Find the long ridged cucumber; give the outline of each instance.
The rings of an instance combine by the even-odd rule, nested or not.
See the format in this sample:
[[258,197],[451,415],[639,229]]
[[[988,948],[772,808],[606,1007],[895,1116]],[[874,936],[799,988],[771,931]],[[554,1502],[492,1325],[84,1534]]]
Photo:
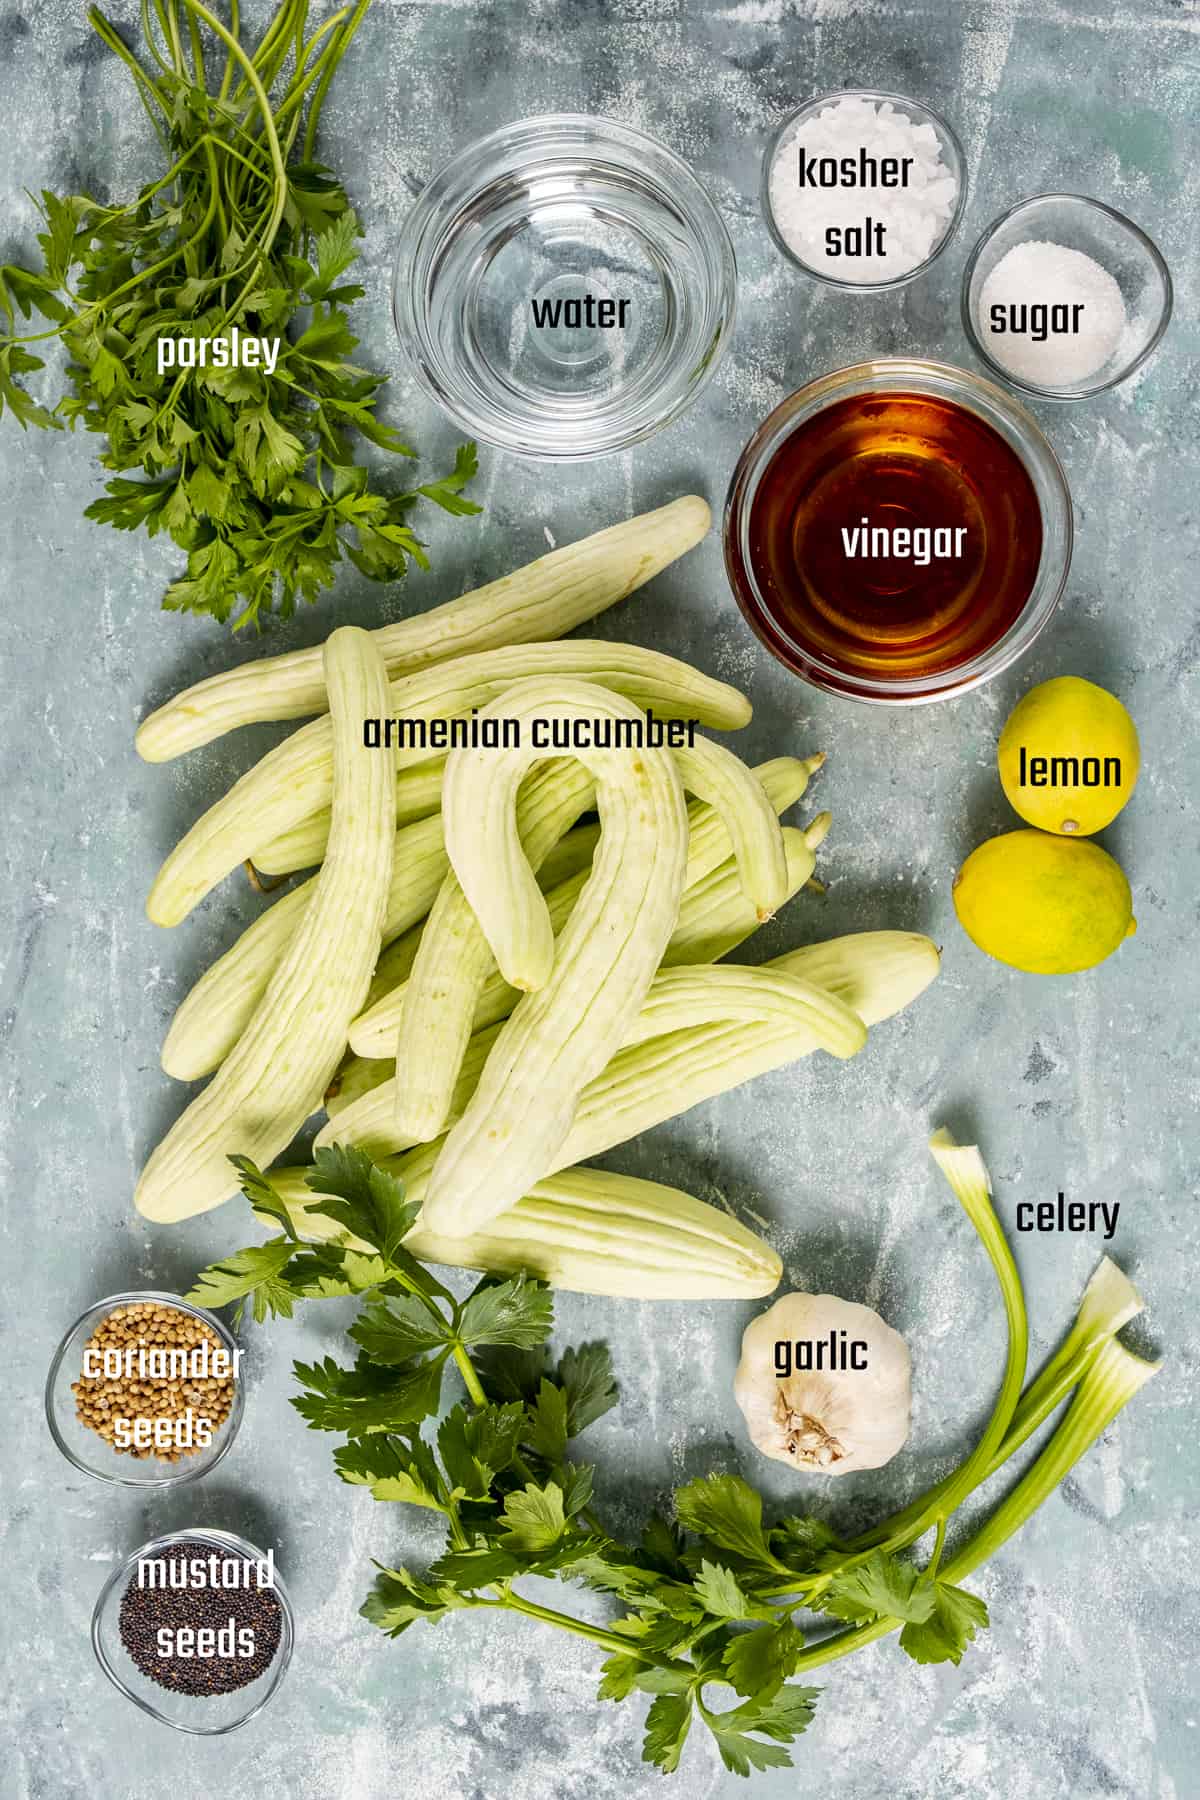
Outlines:
[[624,1042],[634,1045],[694,1024],[736,1021],[802,1027],[810,1031],[821,1049],[843,1061],[857,1054],[866,1043],[867,1027],[838,997],[793,973],[767,968],[709,964],[660,969]]
[[[553,1160],[561,1166],[595,1156],[757,1076],[801,1058],[818,1048],[812,1033],[801,1027],[742,1022],[694,1025],[619,1051],[582,1093],[572,1128]],[[763,966],[798,975],[841,999],[870,1028],[903,1010],[927,988],[939,972],[940,956],[935,944],[920,934],[880,931],[839,937],[793,951]],[[424,1200],[429,1173],[440,1148],[435,1144],[383,1158],[384,1166],[405,1179],[410,1199]],[[329,1141],[341,1141],[337,1131],[324,1134]]]
[[[268,843],[256,848],[253,858],[254,867],[262,874],[272,876],[285,875],[316,866],[324,857],[330,825],[330,809],[326,806],[319,809]],[[396,830],[440,812],[445,755],[440,755],[418,764],[399,768],[396,773]]]
[[[542,641],[561,636],[615,604],[701,540],[712,517],[706,503],[696,495],[686,497],[558,549],[509,575],[425,613],[379,629],[372,636],[393,678],[442,662],[500,646]],[[259,660],[190,686],[148,717],[137,732],[136,747],[145,761],[166,761],[248,722],[299,718],[327,708],[319,648]]]
[[[803,1027],[738,1023],[698,1025],[618,1052],[600,1077],[586,1089],[558,1156],[573,1162],[594,1156],[756,1076],[796,1060],[817,1048],[813,1035]],[[794,950],[765,966],[795,974],[840,998],[869,1028],[910,1004],[935,978],[941,961],[935,944],[918,934],[883,931],[844,937]]]
[[[434,904],[402,1000],[395,1036],[397,1132],[415,1143],[431,1139],[446,1127],[452,1092],[485,986],[496,971],[495,958],[456,877],[450,874]],[[729,751],[704,739],[689,749],[671,750],[685,787],[699,793],[704,810],[689,811],[689,870],[699,874],[724,841],[732,844],[743,882],[760,918],[774,912],[786,897],[787,863],[775,807],[756,776]],[[551,847],[549,830],[529,839],[522,831],[522,852],[535,872]],[[815,759],[795,767],[806,783]],[[551,916],[551,928],[556,936],[563,921]],[[581,892],[586,876],[579,881],[575,897]]]
[[786,898],[786,861],[780,828],[773,805],[751,771],[732,752],[708,739],[695,738],[691,745],[674,751],[685,790],[711,806],[727,828],[744,890],[755,907],[759,920],[772,918]]
[[[728,831],[718,812],[700,800],[688,807],[689,844],[684,893],[679,919],[664,960],[684,960],[671,955],[681,934],[708,928],[708,910],[691,906],[693,891],[723,866],[732,849]],[[390,989],[379,993],[376,984],[367,1008],[351,1026],[350,1043],[355,1052],[370,1058],[394,1057],[407,997],[405,988],[415,957],[416,944]],[[581,870],[590,858],[578,859],[583,833],[591,831],[593,845],[598,839],[598,827],[582,826],[547,853],[538,875],[546,895],[556,936],[583,888],[582,878],[568,889],[559,884],[569,879],[568,862]],[[752,772],[776,813],[782,813],[805,793],[810,777],[824,764],[824,755],[818,754],[806,759],[776,758],[757,766]],[[510,1012],[516,996],[495,969],[489,952],[485,978],[475,1004],[473,1030]],[[735,905],[732,911],[725,907],[709,932],[732,929],[739,930],[745,909]],[[719,951],[697,954],[685,960],[714,961],[750,933],[757,919],[753,919]],[[785,856],[790,880],[800,848],[795,844]],[[788,891],[793,893],[813,874],[811,854],[806,872]],[[824,835],[823,826],[806,834],[813,849]],[[444,1013],[438,1028],[445,1031],[448,1023]]]
[[[194,985],[175,1013],[162,1050],[162,1068],[179,1080],[198,1079],[218,1067],[242,1033],[315,892],[315,877],[278,899]],[[449,870],[440,813],[397,832],[382,935],[386,945],[427,915]],[[592,784],[585,771],[572,759],[557,759],[532,772],[521,792],[520,806],[544,818],[561,836],[591,802]]]
[[[691,963],[709,963],[747,939],[760,925],[755,907],[745,896],[732,856],[718,870],[702,879],[684,893],[677,928],[668,946],[655,986],[671,968]],[[419,1140],[400,1130],[394,1096],[395,1061],[354,1057],[351,1065],[356,1071],[348,1093],[335,1106],[326,1101],[331,1120],[317,1137],[317,1143],[354,1142],[376,1156],[393,1153]],[[520,997],[495,971],[480,994],[464,1064],[478,1037],[509,1015]],[[789,895],[798,891],[810,879],[814,860],[809,836],[824,834],[825,814],[806,832],[784,827]],[[557,934],[578,897],[581,883],[572,880],[546,896]],[[458,1082],[444,1120],[447,1127],[456,1117],[469,1092]],[[633,1030],[642,1037],[640,1014]],[[675,1028],[659,1024],[660,1033]]]
[[[772,1293],[783,1273],[779,1257],[769,1246],[730,1215],[670,1186],[601,1170],[573,1168],[538,1182],[513,1208],[470,1237],[440,1238],[420,1220],[405,1240],[405,1248],[423,1260],[504,1274],[524,1270],[559,1289],[616,1297],[655,1300],[752,1298]],[[321,1201],[306,1184],[301,1168],[274,1171],[271,1181],[302,1237],[320,1242],[334,1237],[365,1250],[369,1247],[343,1234],[337,1222],[316,1210]]]
[[366,632],[344,627],[328,638],[323,657],[331,710],[334,775],[333,818],[328,850],[310,903],[249,1024],[229,1057],[153,1152],[136,1187],[135,1204],[147,1218],[176,1221],[218,1205],[237,1190],[230,1156],[238,1152],[264,1164],[279,1154],[319,1103],[344,1051],[349,1021],[361,1006],[378,955],[394,844],[394,784],[387,760],[362,749],[362,721],[386,705],[387,679],[383,661]]
[[[736,689],[703,675],[679,660],[636,646],[579,640],[494,650],[451,662],[390,684],[390,709],[397,720],[461,717],[484,707],[515,682],[540,675],[587,679],[650,708],[661,718],[692,718],[719,729],[738,729],[750,720],[751,705]],[[268,843],[330,801],[332,778],[329,718],[308,723],[275,748],[202,815],[166,859],[151,890],[146,909],[153,922],[168,926],[179,923],[216,883]],[[396,750],[396,766],[423,761],[428,750]]]
[[515,791],[531,763],[546,754],[536,746],[533,722],[638,719],[633,703],[590,683],[534,680],[521,683],[481,715],[498,712],[520,721],[520,747],[498,751],[454,751],[448,758],[443,788],[443,817],[450,862],[506,980],[526,991],[497,1038],[472,1099],[442,1146],[426,1198],[427,1228],[451,1236],[468,1234],[505,1210],[551,1167],[556,1146],[568,1132],[581,1089],[606,1065],[639,1009],[676,922],[687,857],[687,811],[676,765],[669,750],[645,747],[638,751],[583,749],[577,754],[595,776],[601,832],[590,879],[556,944],[547,906],[521,848],[516,822]]

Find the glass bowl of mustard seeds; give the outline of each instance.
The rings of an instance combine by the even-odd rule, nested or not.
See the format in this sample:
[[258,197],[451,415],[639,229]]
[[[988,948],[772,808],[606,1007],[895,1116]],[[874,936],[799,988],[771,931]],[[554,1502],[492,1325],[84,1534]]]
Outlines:
[[171,1532],[141,1545],[111,1573],[97,1600],[92,1619],[92,1642],[98,1664],[116,1689],[142,1711],[171,1728],[190,1735],[225,1735],[240,1728],[260,1713],[276,1693],[290,1662],[295,1634],[293,1609],[272,1557],[233,1532],[199,1527]]
[[237,1341],[218,1318],[168,1292],[138,1291],[114,1295],[94,1303],[68,1328],[47,1373],[45,1413],[52,1438],[68,1461],[89,1476],[120,1487],[168,1489],[205,1476],[228,1452],[240,1427],[244,1402]]

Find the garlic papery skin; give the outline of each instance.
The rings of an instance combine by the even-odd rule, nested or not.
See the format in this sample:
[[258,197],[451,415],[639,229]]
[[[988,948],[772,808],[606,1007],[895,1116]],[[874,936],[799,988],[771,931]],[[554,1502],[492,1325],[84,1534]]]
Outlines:
[[800,1471],[835,1476],[883,1466],[903,1447],[910,1429],[911,1361],[905,1340],[871,1308],[827,1294],[796,1293],[783,1296],[746,1328],[733,1390],[753,1442],[761,1452]]

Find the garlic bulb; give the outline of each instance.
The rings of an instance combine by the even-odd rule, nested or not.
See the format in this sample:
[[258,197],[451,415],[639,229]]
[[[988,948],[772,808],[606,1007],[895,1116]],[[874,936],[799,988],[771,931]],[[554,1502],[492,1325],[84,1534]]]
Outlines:
[[745,1330],[734,1390],[753,1442],[763,1453],[799,1469],[835,1476],[883,1466],[899,1451],[908,1437],[910,1410],[910,1357],[904,1339],[870,1308],[826,1294],[791,1293],[778,1300]]

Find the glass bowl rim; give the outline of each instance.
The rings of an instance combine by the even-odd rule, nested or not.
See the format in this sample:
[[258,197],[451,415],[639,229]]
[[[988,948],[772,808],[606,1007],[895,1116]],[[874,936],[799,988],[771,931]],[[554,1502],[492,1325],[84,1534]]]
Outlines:
[[97,1662],[114,1687],[129,1701],[157,1721],[187,1735],[204,1736],[228,1735],[256,1718],[274,1696],[290,1664],[295,1641],[295,1616],[290,1598],[276,1569],[272,1590],[278,1596],[281,1612],[281,1642],[271,1667],[275,1672],[272,1681],[253,1707],[233,1722],[207,1729],[172,1719],[133,1691],[114,1668],[104,1643],[101,1625],[106,1603],[115,1587],[134,1570],[138,1561],[144,1556],[186,1541],[208,1541],[224,1549],[233,1549],[253,1561],[265,1561],[262,1550],[239,1534],[217,1527],[201,1526],[173,1530],[146,1541],[117,1564],[102,1586],[93,1609],[90,1630],[92,1646]]
[[[763,156],[759,193],[761,210],[771,238],[783,256],[808,277],[839,292],[880,293],[901,288],[924,274],[938,259],[958,232],[967,203],[969,183],[967,158],[958,134],[938,110],[916,97],[871,88],[845,88],[819,92],[790,111],[773,129]],[[909,271],[880,282],[853,282],[840,279],[809,266],[786,242],[778,228],[769,195],[770,176],[777,151],[786,131],[799,119],[816,107],[845,98],[862,99],[913,108],[929,119],[950,143],[959,184],[954,208],[943,233],[927,257]]]
[[[762,420],[740,454],[727,491],[722,522],[722,546],[727,578],[742,616],[763,646],[789,672],[817,689],[851,701],[888,706],[928,704],[958,697],[996,677],[1024,655],[1057,611],[1069,576],[1074,543],[1073,509],[1069,485],[1061,461],[1033,415],[1014,395],[973,371],[926,357],[879,357],[825,372],[789,394]],[[884,681],[858,675],[841,677],[796,649],[791,652],[804,668],[794,666],[765,635],[760,615],[766,611],[747,581],[748,571],[734,565],[735,519],[746,518],[763,471],[792,430],[850,392],[869,392],[880,377],[895,378],[895,392],[909,383],[919,393],[928,376],[959,388],[963,405],[972,389],[991,402],[1012,426],[1023,447],[1017,452],[1030,475],[1026,441],[1033,445],[1061,507],[1060,569],[1046,576],[1041,562],[1022,611],[1002,638],[968,662],[937,676]],[[826,388],[821,404],[806,410],[795,404],[801,397]],[[783,432],[769,430],[787,408],[796,417]],[[1049,581],[1033,616],[1030,609],[1040,586]],[[1048,534],[1043,528],[1043,558]],[[736,564],[745,564],[739,550]]]
[[198,1467],[180,1467],[179,1472],[166,1476],[135,1476],[109,1472],[93,1467],[76,1454],[59,1429],[55,1406],[55,1389],[60,1367],[76,1335],[93,1314],[107,1314],[117,1307],[146,1301],[166,1303],[210,1326],[231,1354],[241,1348],[231,1330],[217,1315],[167,1291],[144,1289],[120,1293],[92,1303],[77,1317],[62,1336],[50,1364],[44,1390],[44,1411],[49,1432],[61,1454],[79,1471],[107,1485],[132,1489],[165,1491],[205,1477],[224,1459],[238,1434],[244,1411],[244,1386],[241,1374],[234,1378],[234,1395],[229,1416],[222,1429],[225,1436],[213,1456]]
[[[731,233],[711,192],[690,164],[665,142],[647,132],[605,115],[585,112],[550,112],[529,115],[502,125],[457,148],[429,176],[402,221],[391,273],[391,313],[394,328],[409,369],[422,391],[472,435],[521,461],[578,464],[626,451],[677,421],[713,377],[733,338],[738,312],[737,258]],[[554,133],[591,137],[621,152],[627,165],[641,169],[648,153],[672,179],[671,195],[684,194],[690,233],[705,242],[708,260],[720,273],[710,285],[719,319],[702,355],[667,411],[615,431],[610,420],[603,421],[607,434],[597,447],[542,443],[531,449],[513,433],[507,438],[489,434],[490,418],[481,423],[464,412],[459,384],[444,380],[444,358],[430,371],[426,335],[417,325],[425,310],[414,302],[412,280],[419,238],[438,211],[430,196],[451,174],[473,168],[485,155]],[[475,175],[465,197],[458,200],[453,211],[458,215],[487,182]]]
[[[1121,211],[1094,197],[1064,190],[1048,190],[1021,199],[996,216],[981,232],[965,264],[960,290],[960,315],[965,336],[978,357],[999,380],[1028,396],[1064,403],[1092,398],[1123,383],[1152,356],[1165,333],[1173,313],[1174,287],[1170,269],[1156,243],[1138,224]],[[1137,240],[1159,276],[1163,289],[1163,305],[1157,326],[1138,355],[1108,379],[1070,388],[1039,386],[1006,370],[985,348],[970,311],[970,289],[981,255],[999,231],[1023,212],[1046,201],[1066,202],[1103,213]]]

